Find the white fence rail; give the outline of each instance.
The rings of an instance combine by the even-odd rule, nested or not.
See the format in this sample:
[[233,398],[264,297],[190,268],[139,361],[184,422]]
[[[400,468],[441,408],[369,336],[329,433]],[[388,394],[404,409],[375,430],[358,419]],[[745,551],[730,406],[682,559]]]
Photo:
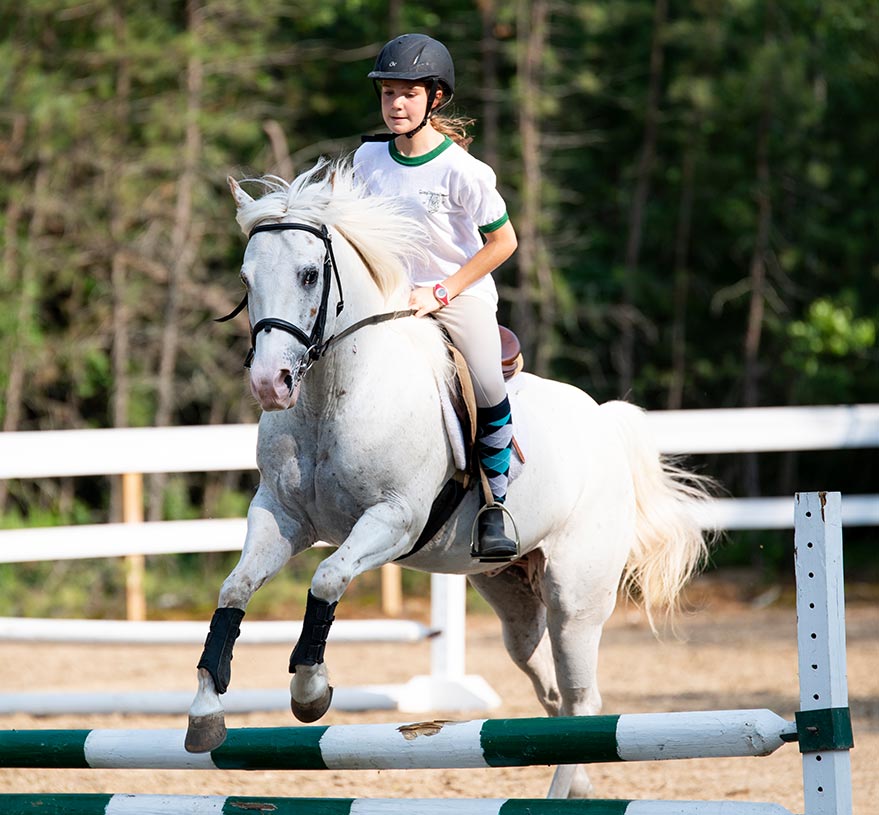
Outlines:
[[[178,521],[143,523],[140,485],[142,474],[255,469],[256,424],[187,427],[0,433],[0,479],[27,479],[99,475],[122,476],[126,523],[1,530],[0,535],[0,563],[99,557],[129,556],[129,577],[143,566],[143,555],[239,550],[245,537],[245,519]],[[647,415],[661,450],[667,454],[692,454],[879,448],[879,404],[831,407],[652,412]],[[431,676],[417,677],[390,695],[388,704],[416,707],[427,698],[436,710],[466,698],[474,705],[490,707],[497,699],[481,678],[464,675],[465,583],[460,576],[433,576],[431,587]],[[790,496],[778,498],[716,500],[707,508],[704,524],[724,529],[793,528]],[[847,526],[864,525],[879,526],[879,495],[846,496],[842,499],[842,522]],[[22,632],[19,625],[53,627],[58,621],[1,620],[6,637],[35,637],[34,631]],[[128,619],[145,619],[145,607],[135,579],[129,582]],[[399,595],[398,566],[387,566],[382,594]],[[78,636],[96,639],[100,634],[92,628]],[[113,631],[99,636],[131,636]],[[166,625],[156,637],[169,637]]]
[[[192,472],[254,469],[257,426],[253,424],[158,428],[47,431],[0,433],[0,475],[3,479],[169,472]],[[869,448],[879,447],[879,404],[845,406],[668,411],[654,411],[646,415],[662,452],[680,454],[767,452]],[[152,529],[125,528],[125,536],[139,547],[131,551],[119,541],[119,528],[101,524],[117,542],[114,554],[214,550],[205,539],[215,538],[219,549],[237,549],[243,539],[239,522],[203,521],[162,523],[161,541],[148,544],[145,538],[158,537]],[[728,499],[716,502],[716,519],[721,527],[729,529],[793,528],[788,496],[782,498]],[[847,525],[879,525],[879,495],[851,496],[844,501],[843,522]],[[16,536],[28,530],[0,531],[0,552],[10,548]],[[53,529],[34,530],[36,535],[48,537],[73,533],[75,526],[64,532]],[[86,530],[94,542],[102,536],[93,525]],[[15,555],[0,555],[0,562],[18,560]],[[177,542],[165,548],[167,534]],[[177,545],[196,548],[177,549]]]
[[[193,472],[255,469],[256,424],[240,424],[155,428],[44,431],[0,433],[0,479],[168,472]],[[667,411],[653,411],[646,414],[662,452],[679,454],[762,452],[879,447],[879,404],[845,406],[797,407]]]
[[[51,431],[0,433],[0,479],[255,469],[256,424],[159,428]],[[879,404],[845,406],[737,409],[649,412],[647,417],[662,452],[678,454],[730,453],[869,448],[879,447]],[[245,519],[201,520],[16,529],[0,531],[0,563],[80,558],[239,550],[244,540]],[[775,498],[719,499],[711,503],[703,520],[706,525],[726,529],[780,529],[794,526],[788,496]],[[879,526],[879,494],[843,496],[843,523],[847,526]]]

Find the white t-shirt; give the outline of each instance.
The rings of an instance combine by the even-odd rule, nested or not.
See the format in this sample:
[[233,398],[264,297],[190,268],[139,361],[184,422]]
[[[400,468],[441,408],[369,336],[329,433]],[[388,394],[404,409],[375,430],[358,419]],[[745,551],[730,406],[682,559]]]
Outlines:
[[[505,203],[496,188],[496,175],[488,165],[475,158],[446,136],[440,145],[426,155],[410,158],[399,153],[393,142],[368,142],[358,147],[353,160],[355,173],[370,193],[402,197],[410,205],[412,215],[425,225],[431,238],[428,248],[430,259],[428,266],[410,269],[410,278],[414,285],[431,287],[458,271],[484,244],[480,233],[490,233],[509,221]],[[494,281],[489,273],[465,290],[496,307],[498,298]]]

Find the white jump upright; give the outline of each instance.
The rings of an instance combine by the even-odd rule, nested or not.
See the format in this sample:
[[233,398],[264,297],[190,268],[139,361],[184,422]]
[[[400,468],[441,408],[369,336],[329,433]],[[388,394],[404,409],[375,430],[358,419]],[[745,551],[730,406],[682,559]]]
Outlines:
[[[849,753],[853,743],[847,694],[840,493],[801,493],[795,499],[795,560],[797,587],[797,626],[801,704],[795,722],[788,722],[767,709],[455,722],[441,721],[398,724],[232,729],[223,745],[209,754],[190,754],[183,749],[184,730],[71,730],[0,731],[0,767],[329,770],[473,768],[768,755],[788,742],[798,742],[803,762],[805,815],[852,815],[853,807]],[[730,801],[545,800],[485,799],[301,799],[217,797],[94,795],[49,794],[0,795],[0,812],[23,815],[39,808],[68,815],[117,815],[167,812],[218,813],[248,808],[284,813],[321,812],[380,815],[408,812],[469,815],[574,815],[791,815],[779,804]],[[461,667],[450,654],[446,663],[453,678]]]
[[[466,577],[459,575],[431,575],[431,619],[429,627],[407,620],[337,621],[330,638],[337,643],[389,642],[408,643],[430,640],[430,673],[412,677],[402,684],[380,684],[336,688],[332,707],[343,711],[396,710],[403,713],[480,711],[496,709],[502,700],[482,676],[465,673]],[[208,627],[197,622],[67,620],[0,618],[0,640],[81,643],[101,643],[202,644]],[[18,713],[40,715],[133,713],[167,715],[186,713],[191,702],[192,691],[71,692],[67,691],[32,690],[25,692],[0,693],[0,715]],[[275,689],[230,689],[224,701],[227,712],[288,711],[290,702],[286,683]],[[299,628],[297,623],[245,621],[242,626],[241,643],[295,643]]]
[[467,580],[463,576],[432,574],[431,579],[431,621],[442,621],[442,625],[434,626],[437,633],[431,640],[430,674],[413,677],[397,690],[398,710],[405,712],[449,711],[474,709],[479,710],[496,709],[501,703],[501,699],[482,676],[465,673],[466,609]]
[[797,621],[800,694],[800,710],[796,716],[800,750],[803,756],[805,815],[849,815],[853,812],[850,749],[853,745],[847,686],[841,510],[841,495],[837,492],[797,493],[795,501],[795,560],[797,595]]

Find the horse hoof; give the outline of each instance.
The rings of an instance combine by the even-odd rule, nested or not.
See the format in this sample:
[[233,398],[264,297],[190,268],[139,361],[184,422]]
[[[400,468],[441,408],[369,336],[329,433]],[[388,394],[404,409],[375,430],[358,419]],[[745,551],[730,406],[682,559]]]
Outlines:
[[226,739],[227,731],[224,720],[223,715],[210,715],[206,716],[189,716],[189,723],[184,742],[185,750],[190,753],[207,753],[219,747]]
[[327,691],[319,698],[309,703],[301,704],[291,697],[291,709],[296,719],[304,723],[311,723],[317,721],[326,713],[330,706],[333,695],[333,686],[328,686]]

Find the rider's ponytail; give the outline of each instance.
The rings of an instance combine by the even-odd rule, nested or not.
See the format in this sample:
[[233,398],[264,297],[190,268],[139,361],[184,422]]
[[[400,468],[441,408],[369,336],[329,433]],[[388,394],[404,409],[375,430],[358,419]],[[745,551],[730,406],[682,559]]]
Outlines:
[[468,135],[467,128],[475,124],[475,120],[467,117],[447,116],[434,114],[431,118],[430,121],[434,129],[450,138],[461,147],[467,150],[470,144],[473,140],[473,137]]

